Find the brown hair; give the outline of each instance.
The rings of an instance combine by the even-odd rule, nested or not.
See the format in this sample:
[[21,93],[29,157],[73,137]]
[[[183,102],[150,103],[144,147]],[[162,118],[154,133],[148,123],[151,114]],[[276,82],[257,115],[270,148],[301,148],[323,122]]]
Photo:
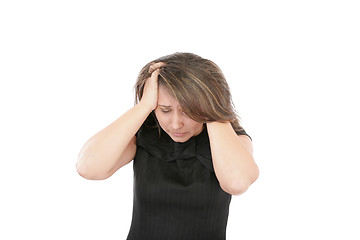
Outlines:
[[161,85],[168,89],[179,103],[186,115],[195,121],[203,123],[217,121],[223,122],[227,121],[231,122],[233,128],[238,134],[244,130],[240,125],[239,121],[232,102],[230,90],[225,78],[219,67],[213,62],[191,53],[175,53],[157,59],[149,63],[143,67],[139,74],[135,87],[136,96],[135,103],[139,102],[142,96],[145,82],[148,77],[150,77],[149,69],[152,64],[159,62],[166,63],[160,69],[158,80],[159,86]]

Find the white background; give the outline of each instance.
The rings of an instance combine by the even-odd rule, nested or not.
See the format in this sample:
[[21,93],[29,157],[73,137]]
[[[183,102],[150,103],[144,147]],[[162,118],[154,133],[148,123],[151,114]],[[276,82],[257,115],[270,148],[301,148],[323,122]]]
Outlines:
[[359,111],[360,49],[360,10],[355,1],[321,1],[317,0],[287,1],[198,1],[84,1],[77,0],[49,1],[26,1],[6,0],[0,2],[0,112],[0,177],[1,191],[0,218],[1,222],[0,239],[125,239],[130,226],[132,210],[132,163],[126,166],[105,181],[91,181],[80,178],[75,168],[78,152],[88,138],[114,120],[134,104],[133,88],[138,72],[148,62],[158,57],[180,51],[192,52],[212,60],[222,68],[231,88],[235,105],[242,118],[242,124],[253,139],[256,160],[261,171],[258,181],[243,195],[233,197],[228,224],[228,240],[247,239],[360,239],[359,149],[360,123]]

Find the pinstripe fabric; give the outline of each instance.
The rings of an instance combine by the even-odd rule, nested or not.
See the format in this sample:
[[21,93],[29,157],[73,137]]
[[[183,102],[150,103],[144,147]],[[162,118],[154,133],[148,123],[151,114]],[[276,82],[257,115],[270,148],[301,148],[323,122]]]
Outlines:
[[134,161],[134,188],[133,217],[127,240],[225,240],[229,206],[232,197],[220,188],[213,169],[209,141],[206,128],[198,135],[183,143],[175,143],[165,132],[161,131],[160,138],[157,129],[146,127],[145,123],[137,134],[137,152]]

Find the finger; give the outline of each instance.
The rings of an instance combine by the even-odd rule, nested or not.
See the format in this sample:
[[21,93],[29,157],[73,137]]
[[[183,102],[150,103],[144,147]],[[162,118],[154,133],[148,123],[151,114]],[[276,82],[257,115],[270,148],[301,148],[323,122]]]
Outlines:
[[146,79],[146,81],[145,85],[148,84],[152,85],[155,81],[157,84],[158,75],[159,77],[159,72],[160,70],[158,69],[154,71],[150,74],[152,75]]
[[156,79],[156,81],[158,77],[160,72],[160,69],[157,69],[153,71],[151,75],[152,80],[153,79]]
[[157,77],[159,75],[160,71],[160,69],[158,69],[154,70],[151,74],[151,77]]
[[149,67],[149,73],[151,73],[156,70],[165,65],[166,64],[162,62],[158,62],[153,64]]

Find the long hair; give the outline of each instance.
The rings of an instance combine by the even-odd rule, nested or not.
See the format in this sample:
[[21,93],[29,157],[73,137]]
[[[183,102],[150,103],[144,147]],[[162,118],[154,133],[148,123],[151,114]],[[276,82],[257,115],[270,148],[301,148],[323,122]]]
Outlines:
[[[150,77],[149,69],[152,64],[159,62],[166,63],[160,69],[158,80],[158,84],[166,88],[175,98],[179,103],[186,115],[195,121],[204,123],[216,121],[223,122],[229,121],[236,132],[239,133],[244,130],[239,123],[239,118],[235,110],[231,97],[230,89],[222,72],[218,66],[213,62],[191,53],[176,53],[156,59],[144,66],[140,72],[135,87],[135,104],[141,100],[146,79]],[[152,113],[150,116],[157,118]]]

